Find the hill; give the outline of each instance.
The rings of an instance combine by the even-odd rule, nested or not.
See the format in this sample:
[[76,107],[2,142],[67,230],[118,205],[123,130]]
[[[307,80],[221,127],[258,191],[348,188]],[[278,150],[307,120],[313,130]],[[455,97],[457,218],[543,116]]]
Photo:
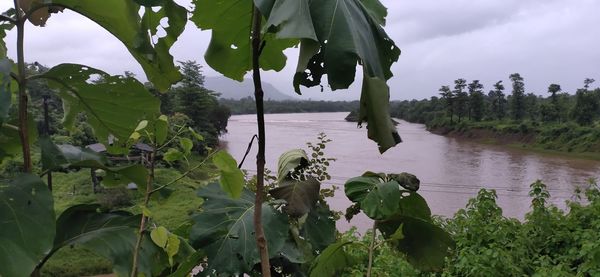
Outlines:
[[[249,96],[253,96],[253,92],[254,90],[252,80],[246,79],[242,82],[235,81],[227,78],[219,77],[205,77],[205,87],[213,91],[221,93],[220,98],[225,99],[231,99],[238,100]],[[265,100],[273,100],[277,101],[290,100],[297,100],[297,99],[280,91],[272,85],[263,81],[263,88],[265,95]]]

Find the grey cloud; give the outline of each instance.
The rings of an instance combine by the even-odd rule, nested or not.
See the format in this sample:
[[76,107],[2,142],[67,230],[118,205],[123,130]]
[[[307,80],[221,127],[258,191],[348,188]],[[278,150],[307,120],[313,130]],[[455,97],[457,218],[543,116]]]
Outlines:
[[[393,99],[427,98],[437,94],[437,90],[441,85],[450,84],[456,78],[479,79],[488,87],[501,78],[507,81],[509,73],[520,72],[525,78],[528,91],[544,94],[549,83],[558,82],[569,92],[581,86],[582,78],[591,77],[599,80],[600,51],[596,49],[600,42],[600,18],[597,13],[600,9],[600,1],[594,0],[425,0],[381,0],[388,8],[387,32],[402,50],[400,60],[392,68],[395,75],[389,82]],[[92,22],[74,13],[66,12],[52,17],[45,28],[28,27],[26,38],[27,61],[37,61],[50,66],[63,62],[84,63],[118,75],[126,70],[135,72],[140,79],[144,79],[142,70],[120,42]],[[203,54],[210,39],[210,33],[200,31],[192,24],[188,24],[184,33],[171,51],[176,60],[196,60],[204,64]],[[279,73],[269,71],[264,73],[264,80],[271,83],[284,92],[292,94],[292,78],[298,55],[297,49],[291,49],[285,52],[289,57],[287,67]],[[358,70],[355,83],[349,90],[331,92],[326,85],[322,93],[319,88],[304,89],[301,98],[350,100],[359,98],[361,75]],[[14,31],[8,38],[9,54],[14,58]],[[205,65],[204,69],[205,75],[216,76],[220,75]],[[1,1],[0,10],[4,10],[10,6],[9,1]],[[189,7],[190,0],[179,0],[180,4]]]

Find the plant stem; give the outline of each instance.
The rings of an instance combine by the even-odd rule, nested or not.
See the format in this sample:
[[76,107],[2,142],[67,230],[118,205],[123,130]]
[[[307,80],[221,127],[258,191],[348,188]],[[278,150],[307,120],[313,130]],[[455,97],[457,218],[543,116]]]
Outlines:
[[255,236],[260,255],[262,276],[266,277],[270,277],[270,264],[267,244],[261,220],[262,212],[262,206],[264,195],[265,148],[266,142],[265,133],[265,129],[263,100],[264,94],[262,87],[261,80],[259,60],[261,48],[261,39],[260,35],[261,29],[261,22],[262,18],[258,8],[253,7],[253,11],[252,32],[251,36],[252,40],[252,57],[253,79],[255,92],[256,110],[258,130],[258,143],[259,145],[257,157],[257,178],[255,204],[254,218]]
[[26,89],[27,80],[25,74],[24,47],[24,31],[25,21],[18,0],[14,0],[14,4],[16,12],[17,42],[17,54],[18,78],[17,82],[19,87],[18,104],[19,135],[22,146],[23,162],[25,172],[30,173],[32,169],[31,153],[30,149],[28,133],[28,122],[27,105],[28,99]]
[[[147,219],[146,215],[142,213],[142,216],[139,229],[138,236],[135,247],[133,255],[133,261],[131,273],[131,277],[137,277],[139,252],[140,250],[146,226]],[[149,152],[150,160],[149,167],[150,173],[147,178],[146,189],[144,200],[144,207],[147,207],[150,197],[152,193],[152,186],[154,178],[155,154],[155,152]],[[157,147],[152,147],[155,149]]]
[[375,220],[373,224],[372,231],[372,236],[371,241],[369,247],[368,263],[368,267],[366,275],[366,277],[370,277],[371,275],[372,268],[373,262],[373,253],[375,248],[376,232],[377,221]]

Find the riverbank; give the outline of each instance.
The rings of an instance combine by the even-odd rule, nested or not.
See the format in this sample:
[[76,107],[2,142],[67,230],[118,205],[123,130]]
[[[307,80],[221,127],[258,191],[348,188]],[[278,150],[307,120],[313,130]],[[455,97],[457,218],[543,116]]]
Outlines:
[[491,121],[489,122],[475,122],[463,121],[459,123],[455,122],[451,123],[446,121],[432,121],[426,125],[428,130],[435,134],[458,138],[462,138],[485,144],[503,145],[521,148],[544,153],[563,155],[580,158],[596,160],[600,160],[600,128],[581,126],[573,123],[551,124],[541,124],[533,122],[526,122],[518,123]]

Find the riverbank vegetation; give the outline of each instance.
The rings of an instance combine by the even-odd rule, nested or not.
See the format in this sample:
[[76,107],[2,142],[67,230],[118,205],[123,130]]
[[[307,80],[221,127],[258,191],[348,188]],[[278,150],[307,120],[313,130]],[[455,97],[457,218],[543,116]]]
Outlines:
[[512,92],[506,97],[504,84],[500,81],[494,84],[492,89],[485,95],[483,86],[477,79],[469,83],[463,79],[457,79],[453,87],[441,86],[439,97],[435,96],[429,99],[395,102],[392,107],[392,115],[410,122],[424,123],[431,132],[445,135],[465,137],[491,143],[508,144],[551,150],[578,153],[600,153],[600,88],[592,88],[594,79],[585,78],[583,87],[577,90],[574,95],[562,91],[559,84],[549,84],[547,97],[525,92],[525,81],[518,73],[510,75]]

